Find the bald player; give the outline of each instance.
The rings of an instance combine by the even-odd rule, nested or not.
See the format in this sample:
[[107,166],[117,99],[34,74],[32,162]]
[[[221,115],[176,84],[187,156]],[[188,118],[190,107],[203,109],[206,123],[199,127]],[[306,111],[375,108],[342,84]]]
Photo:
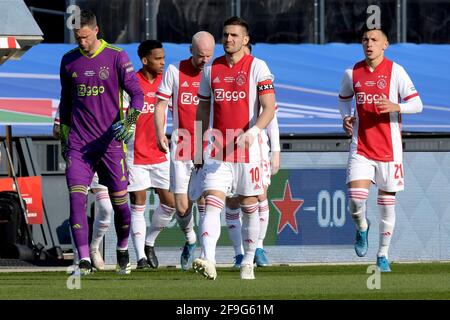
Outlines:
[[[196,236],[193,226],[193,216],[192,212],[193,202],[188,199],[187,193],[189,180],[191,171],[194,166],[193,160],[194,150],[194,126],[199,100],[197,94],[200,84],[203,68],[213,57],[215,45],[214,37],[209,32],[199,31],[193,36],[190,48],[191,56],[187,59],[178,62],[169,66],[158,89],[157,96],[158,100],[155,113],[155,127],[157,132],[158,146],[161,151],[169,153],[169,144],[165,132],[165,115],[170,98],[172,102],[173,130],[171,137],[171,146],[170,191],[174,193],[176,213],[176,219],[181,229],[185,234],[186,241],[181,256],[180,263],[183,270],[188,270],[191,266],[196,245]],[[162,215],[157,217],[159,230],[167,226],[172,217]],[[204,215],[204,199],[196,202],[201,219]],[[155,233],[160,231],[154,229]]]

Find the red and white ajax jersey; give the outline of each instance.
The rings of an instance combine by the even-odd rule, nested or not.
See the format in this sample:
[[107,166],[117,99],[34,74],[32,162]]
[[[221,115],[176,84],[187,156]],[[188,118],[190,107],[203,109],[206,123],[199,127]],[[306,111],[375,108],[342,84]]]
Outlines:
[[418,94],[410,78],[403,67],[385,58],[373,71],[364,60],[355,64],[353,68],[345,71],[339,94],[340,101],[351,101],[354,95],[356,100],[356,108],[355,113],[356,121],[353,128],[353,134],[350,152],[355,152],[369,159],[379,161],[402,161],[401,117],[399,112],[395,112],[380,114],[375,102],[383,96],[395,104],[417,98]]
[[259,95],[274,93],[273,76],[265,62],[250,55],[246,55],[232,67],[228,65],[225,56],[215,59],[212,65],[205,68],[198,95],[200,99],[208,100],[213,97],[213,121],[212,125],[214,141],[211,153],[212,158],[229,162],[258,162],[261,158],[261,148],[256,141],[249,149],[239,150],[236,146],[236,132],[244,132],[254,125],[260,113]]
[[134,139],[129,143],[127,145],[128,153],[127,151],[128,163],[136,165],[147,165],[161,163],[168,160],[168,156],[163,152],[160,151],[157,146],[157,137],[154,122],[154,112],[157,100],[156,97],[156,92],[162,78],[160,74],[155,78],[153,83],[149,82],[141,72],[137,72],[136,74],[142,90],[144,94],[144,106],[137,122]]
[[[158,89],[157,98],[168,101],[172,97],[173,126],[172,141],[172,150],[175,154],[177,159],[192,160],[194,153],[194,125],[196,118],[196,114],[199,101],[197,94],[200,85],[201,75],[201,70],[192,66],[191,58],[186,60],[181,61],[176,65],[170,65],[165,73],[162,81]],[[183,148],[182,145],[184,137],[190,137],[190,148]],[[190,155],[185,155],[184,150],[191,150]],[[181,130],[186,130],[188,134],[181,133]]]

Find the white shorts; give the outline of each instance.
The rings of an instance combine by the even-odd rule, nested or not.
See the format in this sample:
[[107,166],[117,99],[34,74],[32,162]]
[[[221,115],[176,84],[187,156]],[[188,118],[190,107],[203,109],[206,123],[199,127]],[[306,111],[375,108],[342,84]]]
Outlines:
[[363,156],[358,154],[350,154],[348,162],[347,175],[347,183],[358,180],[370,180],[377,185],[378,188],[387,192],[396,192],[404,190],[404,176],[402,162],[386,162],[370,160]]
[[263,194],[264,190],[262,183],[262,177],[261,162],[253,163],[242,163],[224,162],[215,160],[204,163],[205,176],[204,187],[204,191],[209,190],[215,190],[222,191],[227,196],[235,195],[250,196],[255,196]]
[[194,166],[193,162],[190,160],[186,161],[176,160],[172,160],[170,166],[170,191],[173,193],[182,194],[186,194],[188,190],[189,181],[191,173],[191,171]]
[[262,175],[262,183],[264,187],[269,187],[271,183],[271,161],[269,160],[263,160],[261,161]]
[[150,165],[132,165],[128,167],[129,175],[129,180],[128,191],[131,192],[135,191],[146,190],[149,188],[157,188],[164,189],[168,190],[170,185],[170,161],[166,161],[161,163]]
[[93,179],[90,186],[91,191],[93,189],[98,189],[107,190],[109,189],[105,186],[101,184],[99,184],[99,179],[97,173],[95,173],[93,177]]

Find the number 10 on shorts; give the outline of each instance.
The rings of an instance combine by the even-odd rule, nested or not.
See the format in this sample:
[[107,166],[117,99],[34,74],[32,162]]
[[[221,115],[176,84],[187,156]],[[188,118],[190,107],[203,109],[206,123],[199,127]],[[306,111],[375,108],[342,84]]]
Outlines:
[[259,183],[260,179],[260,174],[259,167],[255,167],[250,170],[250,174],[252,179],[252,183]]

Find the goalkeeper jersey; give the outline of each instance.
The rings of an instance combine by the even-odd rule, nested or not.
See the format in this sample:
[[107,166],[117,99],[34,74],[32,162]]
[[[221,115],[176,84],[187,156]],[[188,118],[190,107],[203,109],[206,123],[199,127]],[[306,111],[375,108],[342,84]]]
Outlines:
[[66,125],[70,127],[68,139],[68,148],[79,150],[86,153],[91,150],[112,151],[123,152],[123,143],[115,139],[111,126],[123,117],[122,109],[123,105],[123,90],[127,92],[130,97],[130,106],[141,111],[143,106],[143,94],[128,56],[125,51],[100,39],[102,45],[92,56],[88,56],[78,48],[73,49],[63,56],[60,69],[61,88],[60,113],[61,125]]

